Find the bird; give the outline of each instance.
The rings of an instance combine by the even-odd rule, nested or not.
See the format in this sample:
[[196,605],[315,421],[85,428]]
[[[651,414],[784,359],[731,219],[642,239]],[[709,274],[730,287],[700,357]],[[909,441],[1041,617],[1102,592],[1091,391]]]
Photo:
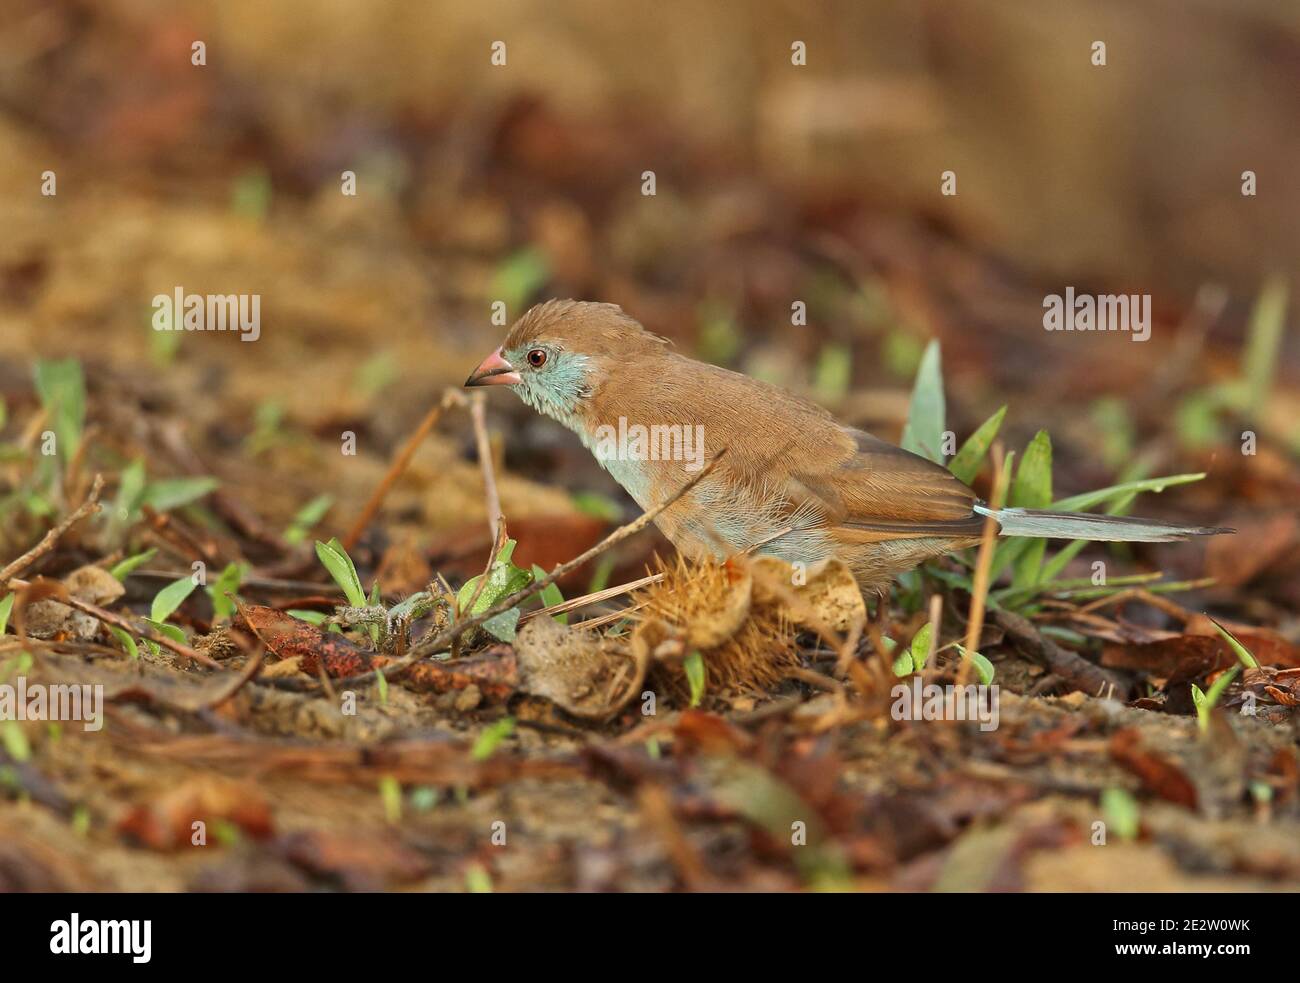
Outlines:
[[945,467],[841,422],[818,404],[781,388],[722,367],[687,358],[614,304],[556,299],[533,306],[511,326],[502,344],[469,375],[465,387],[508,386],[529,406],[570,429],[643,510],[650,511],[679,494],[654,520],[661,531],[686,558],[720,560],[739,553],[767,554],[804,567],[835,557],[845,562],[865,594],[886,592],[895,577],[926,561],[979,544],[987,519],[997,523],[1000,536],[1135,542],[1168,542],[1233,530],[1183,525],[1148,519],[989,506]]

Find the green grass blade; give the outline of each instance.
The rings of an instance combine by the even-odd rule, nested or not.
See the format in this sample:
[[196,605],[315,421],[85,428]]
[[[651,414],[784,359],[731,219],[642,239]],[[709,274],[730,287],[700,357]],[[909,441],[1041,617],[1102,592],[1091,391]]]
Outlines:
[[940,349],[937,341],[931,341],[927,346],[918,370],[909,406],[908,419],[904,428],[901,444],[903,448],[937,463],[942,463],[943,456],[941,451],[945,417],[945,403],[942,375]]

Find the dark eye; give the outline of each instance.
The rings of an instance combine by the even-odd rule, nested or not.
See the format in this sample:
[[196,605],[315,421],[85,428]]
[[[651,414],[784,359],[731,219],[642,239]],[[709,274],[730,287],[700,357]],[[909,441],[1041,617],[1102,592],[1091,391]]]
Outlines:
[[529,364],[535,368],[540,368],[546,363],[547,357],[547,353],[541,349],[533,349],[528,352],[526,357]]

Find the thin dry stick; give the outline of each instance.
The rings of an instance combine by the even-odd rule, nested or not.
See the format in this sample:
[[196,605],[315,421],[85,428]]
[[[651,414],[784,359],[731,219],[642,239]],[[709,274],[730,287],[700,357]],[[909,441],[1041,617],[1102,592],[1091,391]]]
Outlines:
[[584,630],[590,630],[628,617],[645,606],[645,602],[638,604],[634,604],[598,617],[582,621],[576,626]]
[[261,670],[266,650],[264,645],[259,644],[246,665],[239,673],[210,700],[201,705],[198,709],[213,710],[228,701]]
[[98,499],[103,487],[104,482],[102,474],[97,474],[85,499],[80,505],[61,522],[51,529],[37,544],[0,571],[0,589],[42,556],[51,551],[61,536],[82,519],[99,511]]
[[[710,474],[725,455],[725,448],[704,468],[698,472],[667,499],[631,522],[615,530],[600,542],[572,560],[558,566],[549,574],[471,618],[457,621],[433,638],[423,641],[404,656],[382,668],[386,678],[393,679],[412,665],[431,654],[446,650],[452,641],[471,629],[513,608],[539,593],[552,583],[584,565],[600,554],[639,532]],[[375,679],[377,670],[338,680],[338,687],[343,688],[367,685]],[[287,678],[263,681],[282,689],[299,690],[310,686],[304,681]]]
[[489,527],[494,539],[497,535],[501,513],[500,501],[495,479],[491,447],[486,425],[485,410],[485,401],[482,392],[475,392],[471,398],[470,407],[478,457],[484,480],[484,495]]
[[929,621],[930,631],[929,642],[923,665],[927,667],[933,667],[938,644],[943,603],[943,596],[937,593],[931,596],[929,607]]
[[459,390],[447,389],[438,405],[430,409],[415,431],[395,457],[388,471],[364,507],[361,514],[342,541],[346,550],[351,551],[364,533],[380,508],[392,486],[405,471],[418,448],[446,410],[453,405],[464,405],[465,397]]
[[[179,643],[151,627],[136,625],[114,613],[73,596],[64,594],[50,598],[58,603],[71,607],[95,618],[104,623],[118,628],[137,638],[147,639],[185,658],[210,668],[220,668],[220,664],[189,646]],[[17,590],[26,590],[34,586],[31,582],[14,578],[10,585]]]
[[664,578],[665,574],[655,573],[631,582],[560,602],[529,613],[520,618],[521,623],[540,616],[549,616],[563,613],[611,599],[658,582]]
[[[985,518],[973,583],[970,612],[965,643],[966,652],[959,670],[957,680],[958,685],[964,685],[968,679],[982,631],[992,563],[999,527],[995,518],[991,514]],[[995,512],[1003,506],[1006,490],[1006,477],[1004,473],[1002,449],[1000,443],[995,443],[993,450],[994,484],[990,504],[990,511]]]

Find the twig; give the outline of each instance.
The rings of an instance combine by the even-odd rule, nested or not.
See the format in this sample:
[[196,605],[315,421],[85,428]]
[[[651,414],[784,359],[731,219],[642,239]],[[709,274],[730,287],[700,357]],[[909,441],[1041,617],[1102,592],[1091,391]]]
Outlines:
[[247,683],[260,671],[264,660],[266,650],[265,645],[258,644],[254,653],[248,660],[247,664],[237,676],[213,698],[202,705],[198,709],[212,710],[227,702]]
[[360,515],[341,543],[350,552],[364,533],[378,511],[392,486],[405,471],[418,448],[446,410],[453,405],[464,405],[465,397],[459,390],[449,389],[444,392],[442,400],[429,411],[394,459],[388,471],[367,502]]
[[[974,661],[982,631],[992,563],[999,527],[994,515],[990,514],[985,517],[972,587],[971,602],[965,642],[965,655],[958,671],[957,682],[959,686],[966,683]],[[989,512],[996,513],[1003,505],[1006,492],[1006,477],[1004,471],[1001,443],[995,443],[993,450],[994,484],[991,496]]]
[[497,535],[501,513],[500,501],[495,479],[491,446],[486,426],[485,409],[485,401],[482,392],[475,392],[470,398],[470,409],[476,444],[477,453],[484,480],[484,495],[489,527],[495,541]]
[[1021,616],[1007,610],[1000,610],[993,613],[993,620],[1005,630],[1011,641],[1043,664],[1053,673],[1075,689],[1093,695],[1119,692],[1121,699],[1126,698],[1129,685],[1103,668],[1092,663],[1041,634],[1033,624]]
[[654,784],[644,783],[637,788],[637,801],[647,825],[656,832],[669,859],[678,873],[686,889],[692,891],[706,891],[710,883],[707,867],[695,847],[685,835],[673,812],[672,802],[666,791]]
[[0,588],[6,586],[10,580],[22,572],[39,558],[52,550],[61,536],[82,519],[99,511],[98,499],[103,487],[104,482],[102,474],[97,474],[85,499],[70,515],[50,530],[46,534],[37,544],[0,571]]
[[657,572],[634,581],[578,597],[573,598],[527,613],[520,619],[521,623],[540,616],[551,616],[605,601],[658,582],[664,578],[665,574]]
[[593,618],[584,620],[577,625],[584,630],[590,630],[628,617],[645,606],[644,603],[631,605],[615,611]]

